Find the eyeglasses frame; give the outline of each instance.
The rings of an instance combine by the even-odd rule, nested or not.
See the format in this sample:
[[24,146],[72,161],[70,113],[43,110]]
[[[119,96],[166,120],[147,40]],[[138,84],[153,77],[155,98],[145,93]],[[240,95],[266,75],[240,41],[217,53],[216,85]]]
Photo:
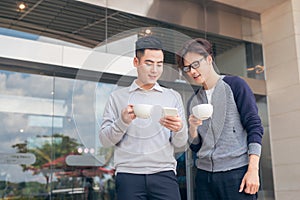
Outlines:
[[[205,56],[200,59],[195,61],[193,61],[190,65],[184,66],[182,67],[182,71],[186,73],[190,72],[191,70],[191,68],[196,69],[200,67],[200,63],[205,59],[207,58]],[[196,67],[192,65],[196,63],[198,63],[198,67],[197,65]]]

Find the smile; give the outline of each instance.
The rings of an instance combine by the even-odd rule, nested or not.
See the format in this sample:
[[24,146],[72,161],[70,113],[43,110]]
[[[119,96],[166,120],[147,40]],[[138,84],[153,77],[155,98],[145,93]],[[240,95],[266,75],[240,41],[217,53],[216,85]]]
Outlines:
[[202,75],[199,74],[192,77],[194,78],[195,79],[196,79]]

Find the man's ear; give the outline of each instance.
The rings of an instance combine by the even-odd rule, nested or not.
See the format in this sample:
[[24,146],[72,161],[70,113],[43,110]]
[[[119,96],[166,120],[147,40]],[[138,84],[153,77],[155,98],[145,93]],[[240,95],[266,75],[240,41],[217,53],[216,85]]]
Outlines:
[[134,67],[138,67],[139,65],[139,59],[136,57],[134,57],[133,62]]
[[207,58],[207,62],[210,64],[212,64],[213,60],[211,55],[208,55]]

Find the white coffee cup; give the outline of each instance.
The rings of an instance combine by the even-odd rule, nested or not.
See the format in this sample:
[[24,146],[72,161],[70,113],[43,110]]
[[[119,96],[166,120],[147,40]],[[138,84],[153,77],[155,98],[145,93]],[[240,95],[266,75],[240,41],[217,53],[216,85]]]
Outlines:
[[142,118],[145,119],[150,117],[151,116],[151,112],[153,107],[153,105],[145,104],[136,104],[134,105],[133,106],[133,110],[135,114],[138,118]]
[[205,120],[211,117],[213,113],[213,106],[210,104],[201,104],[197,105],[192,108],[192,112],[195,116],[197,118],[201,120]]

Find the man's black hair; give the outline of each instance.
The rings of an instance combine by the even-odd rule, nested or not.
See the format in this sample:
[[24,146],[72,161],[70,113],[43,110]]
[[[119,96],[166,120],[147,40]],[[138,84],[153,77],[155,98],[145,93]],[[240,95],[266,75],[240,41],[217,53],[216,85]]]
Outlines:
[[144,53],[145,49],[159,50],[163,50],[162,42],[157,38],[153,36],[146,36],[138,39],[135,44],[135,53],[136,57],[140,58]]
[[135,45],[136,50],[154,49],[159,50],[163,50],[163,47],[161,41],[157,38],[153,36],[144,36],[146,37],[142,37],[137,40],[135,44],[136,46]]

